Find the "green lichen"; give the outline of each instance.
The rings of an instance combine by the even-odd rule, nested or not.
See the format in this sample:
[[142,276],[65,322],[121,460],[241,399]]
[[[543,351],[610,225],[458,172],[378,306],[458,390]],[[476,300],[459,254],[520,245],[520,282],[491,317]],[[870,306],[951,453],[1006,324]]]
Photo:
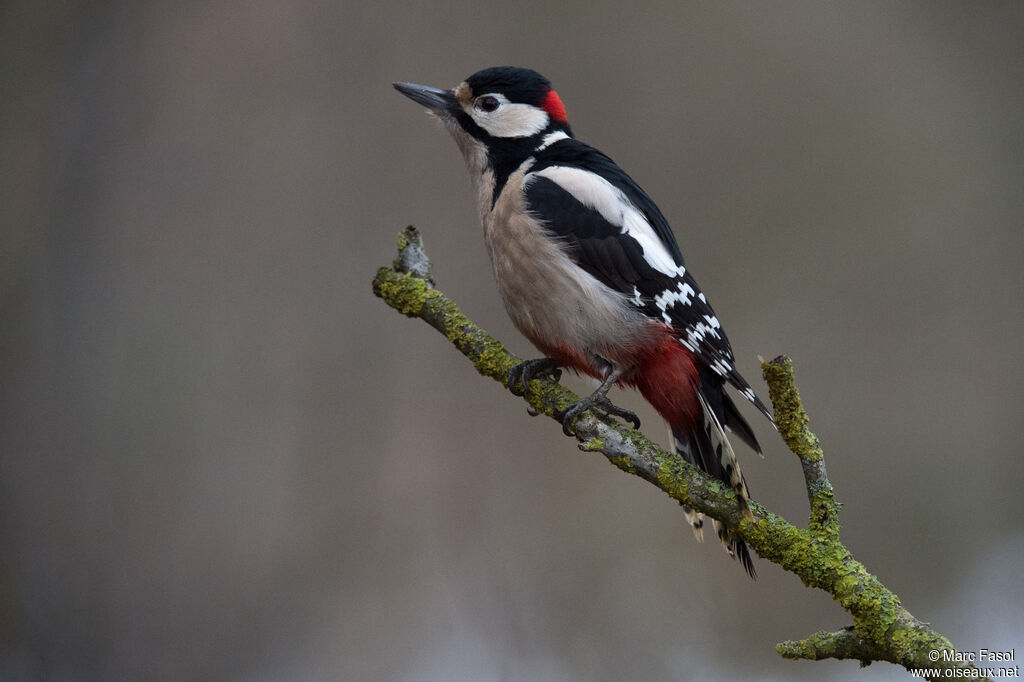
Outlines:
[[[626,456],[618,456],[614,457],[609,457],[609,461],[621,470],[632,475],[636,475],[637,471],[633,463],[632,459]],[[601,447],[603,447],[603,442],[601,442]],[[601,439],[594,439],[599,441]]]
[[834,584],[834,590],[835,598],[845,606],[853,604],[859,584],[857,577],[851,574],[847,574],[838,579]]
[[680,461],[671,457],[663,456],[656,459],[658,466],[657,480],[664,491],[671,497],[684,504],[693,505],[689,493],[689,485],[686,477],[682,474]]
[[814,564],[812,556],[811,540],[805,532],[787,523],[775,519],[771,516],[754,524],[746,531],[746,537],[760,556],[774,562],[787,569],[796,572],[807,586],[811,586],[815,581],[810,577],[804,578],[810,572]]
[[426,282],[418,278],[398,274],[388,268],[382,267],[378,271],[373,283],[374,292],[386,301],[389,305],[410,318],[419,316],[425,304],[428,291]]
[[836,571],[837,577],[831,590],[836,600],[854,616],[854,625],[857,633],[872,642],[881,643],[885,641],[890,630],[896,621],[901,605],[897,597],[880,583],[875,576],[867,572],[864,566],[851,558],[843,562]]
[[[760,556],[798,575],[807,586],[826,590],[854,616],[854,629],[838,633],[817,633],[803,642],[784,642],[776,648],[786,657],[819,658],[830,656],[893,661],[909,667],[929,667],[928,650],[953,649],[949,641],[912,617],[901,605],[899,599],[854,559],[839,540],[839,507],[826,476],[820,442],[807,427],[809,421],[793,382],[792,362],[786,357],[762,365],[776,411],[779,433],[802,461],[811,504],[811,517],[808,529],[804,531],[752,502],[757,521],[744,520],[731,489],[701,472],[675,454],[665,452],[635,431],[620,431],[623,443],[634,454],[609,457],[614,466],[657,484],[675,500],[694,507],[728,524],[732,532],[745,539]],[[404,315],[423,319],[442,334],[472,361],[478,372],[505,384],[510,370],[519,360],[507,352],[503,345],[465,317],[456,305],[422,278],[381,267],[373,283],[374,293]],[[572,392],[553,382],[532,380],[526,397],[533,409],[550,415],[578,399]],[[399,250],[420,247],[414,229],[398,235]],[[582,444],[583,450],[604,451],[607,444],[596,436]],[[429,279],[429,261],[422,255],[426,270]]]
[[771,401],[775,408],[776,425],[780,434],[792,451],[801,458],[813,462],[820,462],[823,458],[823,451],[817,438],[807,427],[809,419],[794,383],[793,365],[790,358],[778,358],[770,362],[762,362],[763,376],[769,387]]
[[933,631],[922,628],[904,628],[900,627],[893,630],[889,636],[891,645],[891,650],[895,657],[894,661],[907,667],[963,667],[960,663],[942,658],[937,662],[932,661],[926,654],[932,651],[956,651],[948,639]]
[[797,574],[806,586],[820,588],[830,591],[836,576],[850,554],[840,543],[824,542],[807,531],[794,526],[775,514],[765,513],[763,518],[754,523],[746,523],[741,526],[744,536],[761,557],[777,563],[785,569]]
[[830,592],[837,601],[854,616],[854,627],[858,635],[868,641],[880,645],[885,642],[900,610],[900,603],[897,597],[879,583],[876,577],[867,572],[861,563],[853,560],[845,546],[836,541],[824,541],[805,531],[768,517],[748,530],[745,535],[760,555],[778,563],[784,568],[797,574],[807,586],[820,588]]
[[507,351],[503,345],[471,322],[452,301],[436,290],[429,290],[425,296],[432,315],[436,318],[446,338],[470,359],[479,373],[502,382],[506,381],[509,371],[516,361]]
[[790,640],[777,644],[776,649],[777,653],[784,658],[795,660],[817,660],[817,647],[810,640],[816,636],[821,635],[826,633],[816,633],[807,639],[796,641]]
[[815,493],[811,499],[811,511],[808,529],[816,538],[827,541],[839,541],[841,526],[839,522],[839,510],[842,505],[836,500],[832,489],[822,489]]
[[[751,522],[746,519],[736,499],[735,492],[725,483],[711,477],[673,452],[666,452],[639,433],[631,431],[623,435],[623,439],[641,452],[649,452],[654,476],[644,476],[680,503],[694,508],[724,523],[731,528],[745,529]],[[764,509],[752,501],[751,508],[758,514],[764,515]]]
[[492,344],[486,344],[483,350],[477,357],[474,363],[480,373],[489,376],[497,378],[500,380],[503,378],[507,379],[508,374],[514,363],[509,361],[509,355],[501,344],[496,343]]
[[910,630],[902,628],[898,628],[891,633],[890,638],[894,651],[898,657],[902,659],[912,652],[916,646],[916,640],[915,633]]

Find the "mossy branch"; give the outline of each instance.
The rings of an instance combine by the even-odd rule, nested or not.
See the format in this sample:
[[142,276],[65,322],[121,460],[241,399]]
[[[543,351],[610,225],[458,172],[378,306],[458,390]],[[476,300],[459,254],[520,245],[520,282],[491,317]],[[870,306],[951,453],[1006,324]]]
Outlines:
[[[873,661],[886,661],[906,667],[940,669],[962,667],[949,640],[905,610],[899,599],[851,555],[839,539],[839,505],[827,476],[821,444],[808,427],[809,420],[794,384],[792,360],[782,356],[761,365],[768,386],[780,435],[801,462],[810,505],[808,529],[798,528],[751,499],[752,522],[743,516],[729,487],[646,438],[643,434],[595,412],[587,411],[573,424],[580,450],[601,453],[618,468],[649,481],[674,499],[726,524],[763,558],[797,575],[808,586],[825,590],[853,616],[853,625],[837,632],[818,632],[801,641],[783,641],[776,648],[785,658],[815,660],[827,658],[854,659],[866,665]],[[506,351],[502,344],[466,318],[452,301],[434,287],[429,263],[418,230],[410,226],[399,235],[399,254],[392,266],[379,268],[371,286],[375,294],[404,315],[421,318],[444,335],[481,373],[505,385],[510,369],[522,360]],[[579,398],[565,387],[549,381],[532,380],[524,397],[533,411],[550,417]]]

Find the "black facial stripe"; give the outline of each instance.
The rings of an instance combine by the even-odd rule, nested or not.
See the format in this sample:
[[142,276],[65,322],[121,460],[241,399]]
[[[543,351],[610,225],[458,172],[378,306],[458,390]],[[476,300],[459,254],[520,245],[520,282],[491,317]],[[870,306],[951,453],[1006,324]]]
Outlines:
[[490,141],[487,146],[490,165],[494,172],[495,183],[492,199],[492,209],[512,173],[516,171],[530,155],[531,151],[537,147],[541,138],[550,132],[550,126],[534,136],[521,138],[499,138],[489,137]]
[[489,166],[494,174],[495,183],[492,198],[492,208],[510,176],[514,172],[539,144],[541,139],[554,129],[551,125],[534,136],[521,138],[504,138],[494,137],[476,123],[468,113],[461,109],[455,113],[455,118],[460,127],[474,138],[482,142],[487,150]]
[[490,146],[490,141],[494,139],[482,128],[477,124],[470,115],[460,108],[455,114],[455,118],[461,128],[473,137],[481,141],[486,145]]
[[492,209],[511,174],[516,171],[525,160],[531,156],[544,154],[547,150],[536,152],[545,137],[553,132],[564,131],[571,139],[572,134],[569,125],[552,120],[545,129],[532,136],[520,138],[498,138],[492,136],[475,124],[470,117],[466,117],[479,134],[476,134],[459,119],[460,124],[472,135],[483,142],[487,149],[489,164],[494,173],[495,184],[492,199]]

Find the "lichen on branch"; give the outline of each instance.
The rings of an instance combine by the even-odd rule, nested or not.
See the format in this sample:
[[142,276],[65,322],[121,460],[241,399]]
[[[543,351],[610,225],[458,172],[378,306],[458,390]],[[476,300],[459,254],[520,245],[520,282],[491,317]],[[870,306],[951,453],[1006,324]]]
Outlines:
[[[752,522],[740,512],[733,490],[669,451],[662,449],[639,432],[595,411],[584,412],[573,426],[581,451],[601,453],[621,470],[652,483],[674,499],[724,523],[731,532],[744,539],[759,556],[797,575],[805,585],[827,591],[853,618],[853,625],[837,632],[819,632],[803,640],[781,642],[776,649],[785,658],[815,660],[827,658],[854,659],[866,665],[873,661],[887,661],[904,667],[941,669],[967,667],[946,655],[932,662],[929,652],[955,651],[948,640],[904,609],[900,600],[859,562],[840,541],[839,505],[827,475],[822,446],[809,427],[809,419],[795,386],[792,360],[781,356],[762,365],[780,435],[801,462],[810,505],[808,528],[800,529],[751,499]],[[502,344],[463,315],[458,306],[434,286],[430,263],[417,230],[410,226],[399,235],[399,253],[392,266],[379,268],[372,284],[373,292],[401,314],[422,319],[441,333],[470,360],[478,372],[506,385],[510,369],[522,360],[507,352]],[[549,380],[533,379],[524,397],[533,411],[552,417],[579,397],[564,387]]]

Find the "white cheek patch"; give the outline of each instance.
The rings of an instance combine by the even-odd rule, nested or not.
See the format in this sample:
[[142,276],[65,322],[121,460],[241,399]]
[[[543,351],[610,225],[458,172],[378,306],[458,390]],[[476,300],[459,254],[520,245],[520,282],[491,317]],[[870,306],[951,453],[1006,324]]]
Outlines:
[[599,175],[575,167],[553,166],[535,172],[539,176],[543,176],[555,182],[575,197],[582,204],[599,212],[603,218],[613,225],[621,228],[621,233],[632,237],[641,247],[645,261],[654,269],[670,277],[683,277],[686,268],[677,264],[645,217],[629,200],[624,193]]
[[510,138],[529,137],[545,129],[549,123],[549,115],[543,109],[522,103],[511,103],[502,95],[496,93],[489,96],[496,98],[500,103],[499,107],[491,112],[485,112],[477,109],[471,105],[466,106],[465,110],[480,127],[493,137]]

